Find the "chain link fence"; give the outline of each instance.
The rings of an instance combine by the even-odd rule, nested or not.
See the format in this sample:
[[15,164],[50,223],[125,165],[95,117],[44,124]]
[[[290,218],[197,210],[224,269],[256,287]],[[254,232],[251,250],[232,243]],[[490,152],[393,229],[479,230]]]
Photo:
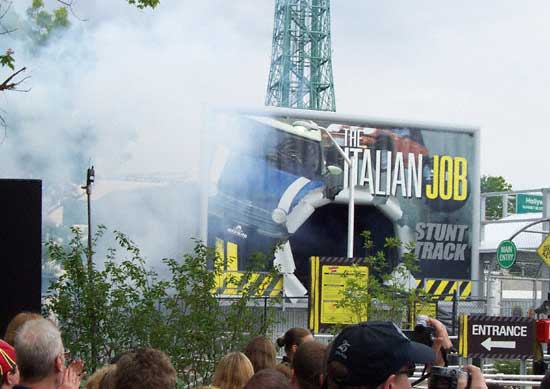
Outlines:
[[[274,340],[291,328],[296,327],[309,328],[308,297],[285,298],[275,297],[256,297],[250,302],[248,307],[254,314],[258,321],[257,326],[261,331]],[[427,299],[419,300],[416,304],[424,304],[429,303],[435,306],[436,317],[446,325],[451,335],[456,335],[458,331],[458,320],[461,315],[487,315],[488,302],[486,298],[461,298],[456,294],[441,295],[432,295]],[[410,329],[414,324],[414,313],[431,315],[421,308],[414,308],[410,301],[400,296],[395,296],[396,303],[391,306],[374,303],[370,310],[369,320],[391,320],[405,329]],[[532,299],[502,299],[499,303],[500,316],[527,316],[531,310],[536,308]],[[239,297],[219,297],[221,305],[228,305]]]

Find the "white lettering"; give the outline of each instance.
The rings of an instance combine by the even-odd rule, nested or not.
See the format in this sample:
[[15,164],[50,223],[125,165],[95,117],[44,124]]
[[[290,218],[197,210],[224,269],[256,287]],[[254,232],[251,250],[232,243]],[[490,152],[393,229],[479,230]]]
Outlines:
[[472,335],[481,336],[495,336],[518,337],[527,337],[527,326],[504,326],[494,325],[472,324]]

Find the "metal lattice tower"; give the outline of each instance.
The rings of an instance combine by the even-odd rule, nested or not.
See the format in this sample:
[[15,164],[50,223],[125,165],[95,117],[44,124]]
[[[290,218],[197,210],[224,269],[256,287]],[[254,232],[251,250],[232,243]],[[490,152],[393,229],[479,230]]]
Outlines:
[[276,0],[272,49],[272,57],[267,90],[266,105],[325,111],[336,111],[331,56],[330,11],[330,0]]

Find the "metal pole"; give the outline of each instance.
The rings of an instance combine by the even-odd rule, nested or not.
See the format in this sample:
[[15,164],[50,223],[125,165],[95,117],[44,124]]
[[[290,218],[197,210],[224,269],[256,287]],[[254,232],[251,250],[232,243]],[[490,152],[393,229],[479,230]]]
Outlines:
[[[92,295],[96,295],[93,292],[94,285],[93,284],[93,262],[92,239],[91,208],[91,203],[92,185],[95,180],[95,171],[93,165],[87,169],[86,186],[81,187],[86,190],[87,200],[88,235],[87,250],[87,262],[88,284],[89,289]],[[91,334],[96,335],[98,331],[97,317],[96,316],[95,307],[92,302],[89,307],[89,311],[91,322]],[[96,368],[98,353],[96,341],[92,340],[90,345],[91,347],[91,361],[92,363],[90,367],[92,371]]]
[[91,186],[89,183],[86,187],[87,201],[87,210],[88,228],[87,261],[87,265],[90,276],[93,266],[92,257],[92,239],[91,208]]
[[536,280],[534,280],[532,281],[533,289],[533,295],[532,304],[533,308],[536,308],[537,306],[537,287]]
[[[479,287],[479,256],[480,234],[480,219],[482,215],[478,212],[472,211],[473,215],[471,239],[471,274],[472,288],[471,295],[478,298],[480,294]],[[474,173],[471,182],[476,183],[471,185],[472,193],[471,191],[474,208],[480,204],[480,185],[478,184],[480,181],[480,176],[479,169],[474,169]],[[479,131],[475,131],[474,142],[475,148],[474,155],[481,155],[481,149]],[[476,163],[480,163],[477,160]]]
[[314,128],[327,135],[330,140],[349,167],[349,175],[348,184],[349,188],[348,211],[348,231],[347,254],[347,258],[353,258],[354,230],[354,211],[355,183],[357,179],[357,175],[355,171],[356,166],[355,162],[345,153],[327,129],[320,126],[312,122],[302,121],[298,121],[293,124],[296,125],[300,125],[309,128]]
[[454,292],[453,296],[452,315],[452,335],[456,335],[457,320],[458,302],[458,287]]
[[526,375],[526,370],[527,372],[526,365],[526,359],[521,359],[520,362],[520,375]]
[[508,216],[508,195],[506,194],[502,196],[502,217],[504,218]]
[[357,176],[355,172],[356,165],[354,160],[350,160],[350,166],[349,173],[350,171],[349,186],[348,213],[348,232],[347,255],[348,258],[353,258],[354,244],[354,210],[355,184]]
[[262,332],[265,336],[267,329],[267,296],[264,296],[263,316]]

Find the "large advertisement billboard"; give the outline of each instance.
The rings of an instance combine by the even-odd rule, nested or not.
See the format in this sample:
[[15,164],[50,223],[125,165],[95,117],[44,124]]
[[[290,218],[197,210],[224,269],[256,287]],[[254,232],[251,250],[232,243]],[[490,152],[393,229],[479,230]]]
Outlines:
[[[347,210],[350,183],[349,166],[336,148],[335,142],[355,166],[354,184],[355,192],[355,257],[361,257],[365,253],[359,232],[370,229],[376,245],[382,247],[385,236],[395,236],[406,242],[414,242],[420,269],[414,278],[470,279],[475,232],[474,203],[478,176],[477,130],[380,121],[301,111],[271,109],[266,112],[220,113],[209,126],[205,139],[209,152],[207,159],[209,175],[208,192],[208,239],[210,244],[222,241],[238,245],[237,268],[245,268],[248,255],[255,251],[265,251],[279,244],[275,259],[285,273],[294,273],[303,284],[307,283],[308,261],[309,256],[344,256],[346,252],[347,226]],[[386,254],[395,266],[399,263],[399,252]]]

